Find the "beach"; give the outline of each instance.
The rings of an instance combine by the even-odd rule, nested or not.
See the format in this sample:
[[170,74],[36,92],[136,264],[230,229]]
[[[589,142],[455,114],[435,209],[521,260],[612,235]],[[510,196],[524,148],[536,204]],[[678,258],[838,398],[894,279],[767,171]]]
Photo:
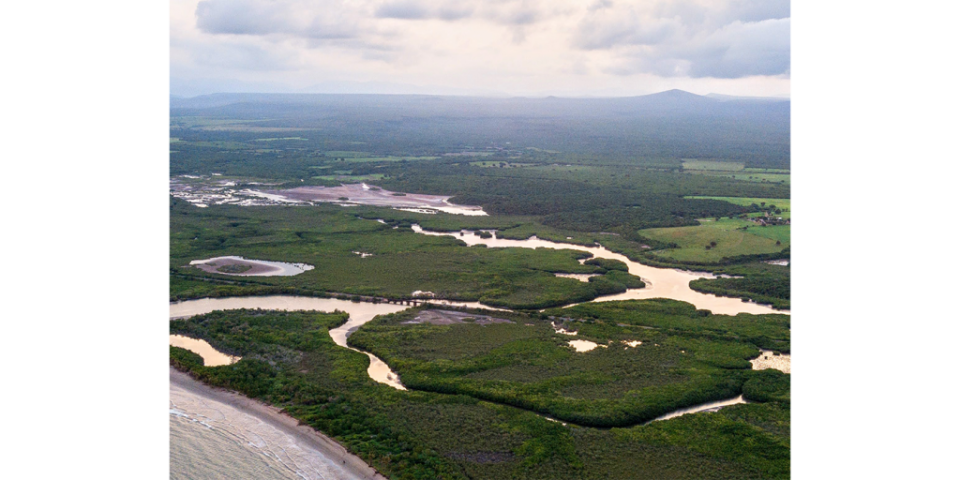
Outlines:
[[[283,442],[292,442],[296,447],[277,448],[284,457],[281,462],[288,456],[299,454],[310,457],[308,462],[317,464],[324,474],[316,473],[316,478],[368,479],[385,480],[387,479],[358,457],[350,453],[341,445],[334,440],[306,425],[299,425],[298,420],[288,415],[278,408],[227,390],[206,385],[168,365],[167,372],[168,410],[172,391],[176,390],[181,397],[184,393],[200,398],[205,406],[220,404],[225,405],[217,413],[225,411],[233,412],[230,407],[243,415],[248,415],[255,418],[255,423],[259,428],[280,432],[287,437]],[[302,468],[303,459],[295,459],[289,463],[297,468],[296,474],[301,477],[313,477],[309,471],[317,471],[316,467],[312,469]],[[251,432],[251,437],[261,438],[265,435],[263,431]],[[229,425],[234,426],[243,422],[230,422]],[[243,437],[242,431],[238,436]]]

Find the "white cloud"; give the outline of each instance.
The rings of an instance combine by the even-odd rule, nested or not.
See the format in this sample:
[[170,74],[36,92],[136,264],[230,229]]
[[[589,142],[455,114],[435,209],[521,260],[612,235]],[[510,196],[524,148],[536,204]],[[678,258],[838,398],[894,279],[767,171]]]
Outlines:
[[674,1],[637,5],[630,3],[606,4],[604,8],[591,9],[578,26],[574,39],[574,46],[588,50],[608,50],[616,54],[617,59],[606,70],[618,74],[650,73],[662,76],[736,78],[757,75],[789,75],[790,36],[789,1],[740,0],[727,2]]
[[215,77],[253,84],[286,84],[293,90],[324,82],[385,82],[452,87],[517,94],[643,94],[666,88],[685,88],[703,93],[789,93],[789,2],[744,0],[712,1],[689,0],[638,2],[611,0],[488,0],[481,2],[446,0],[171,0],[171,76],[183,80],[202,77],[214,83]]

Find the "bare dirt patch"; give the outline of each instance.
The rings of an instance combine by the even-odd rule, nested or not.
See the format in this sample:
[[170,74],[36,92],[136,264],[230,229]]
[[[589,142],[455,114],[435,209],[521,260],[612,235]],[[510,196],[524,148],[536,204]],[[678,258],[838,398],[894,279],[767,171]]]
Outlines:
[[449,202],[450,196],[445,196],[407,193],[402,194],[360,183],[362,184],[346,184],[336,187],[305,186],[282,190],[270,190],[265,193],[282,196],[289,199],[307,202],[320,202],[345,203],[395,208],[424,208],[451,213],[483,215],[482,207],[472,206],[456,205]]
[[313,266],[302,264],[294,264],[282,262],[273,262],[261,260],[247,259],[235,256],[227,256],[201,260],[193,260],[190,265],[199,268],[205,272],[237,276],[287,276],[296,275],[313,268]]
[[215,273],[239,275],[259,275],[277,272],[281,270],[280,268],[261,263],[229,258],[214,260],[208,263],[200,263],[193,266],[209,273]]
[[481,325],[485,325],[499,323],[514,323],[509,320],[485,315],[472,314],[463,312],[444,310],[423,310],[414,319],[401,323],[406,324],[422,324],[427,323],[435,325],[444,325],[470,323]]

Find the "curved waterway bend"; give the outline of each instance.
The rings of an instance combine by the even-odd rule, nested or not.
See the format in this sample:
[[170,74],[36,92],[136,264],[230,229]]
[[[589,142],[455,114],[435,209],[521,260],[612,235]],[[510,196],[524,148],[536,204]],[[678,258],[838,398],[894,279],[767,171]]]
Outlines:
[[709,310],[715,314],[734,315],[738,313],[763,314],[775,313],[782,314],[790,314],[789,310],[777,310],[769,306],[743,301],[737,298],[724,297],[698,292],[689,287],[690,281],[702,278],[717,278],[714,274],[648,266],[631,260],[624,255],[613,252],[601,246],[586,246],[548,241],[533,236],[525,240],[517,240],[497,238],[495,231],[488,231],[493,234],[491,238],[482,238],[472,231],[464,230],[460,232],[435,232],[425,230],[415,223],[411,228],[417,233],[433,236],[447,236],[461,240],[469,246],[480,244],[493,248],[542,248],[575,250],[590,253],[595,257],[621,261],[627,265],[629,273],[643,279],[647,286],[641,289],[630,289],[623,293],[595,298],[593,302],[666,298],[682,301],[693,304],[699,309]]
[[378,315],[398,312],[409,308],[408,306],[379,303],[354,302],[337,299],[330,299],[277,295],[279,296],[249,297],[208,298],[170,304],[170,320],[203,314],[218,310],[241,309],[258,309],[292,311],[301,310],[331,312],[338,310],[349,313],[349,319],[345,324],[330,331],[330,335],[337,345],[365,354],[370,358],[368,373],[372,379],[398,389],[405,390],[398,377],[382,360],[372,354],[347,346],[347,338],[352,332]]

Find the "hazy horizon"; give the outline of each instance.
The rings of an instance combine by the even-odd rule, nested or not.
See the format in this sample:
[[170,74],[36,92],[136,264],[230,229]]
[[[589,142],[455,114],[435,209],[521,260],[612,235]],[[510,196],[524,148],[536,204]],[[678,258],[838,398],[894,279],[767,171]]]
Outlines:
[[[314,91],[212,91],[208,93],[201,93],[184,95],[171,92],[171,97],[187,99],[216,95],[379,95],[457,97],[503,99],[540,99],[551,98],[574,99],[605,99],[630,98],[654,95],[677,91],[703,97],[716,99],[723,98],[738,99],[777,100],[790,101],[790,94],[761,96],[755,95],[730,95],[713,92],[702,95],[680,89],[668,89],[647,94],[629,95],[612,95],[608,96],[598,95],[513,95],[492,93],[486,94],[479,92],[474,94],[470,93],[434,93],[413,91],[409,92],[397,91]],[[404,87],[419,88],[425,87],[410,85]]]

